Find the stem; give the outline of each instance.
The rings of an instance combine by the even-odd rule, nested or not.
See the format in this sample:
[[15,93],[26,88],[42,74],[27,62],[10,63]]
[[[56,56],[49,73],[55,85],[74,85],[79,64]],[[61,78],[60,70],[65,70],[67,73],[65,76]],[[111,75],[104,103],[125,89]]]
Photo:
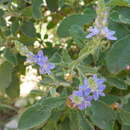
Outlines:
[[86,57],[90,54],[92,54],[101,44],[102,46],[101,39],[97,37],[98,38],[95,38],[90,41],[89,42],[85,47],[86,48],[83,48],[81,52],[83,51],[83,55],[82,53],[81,55],[78,59],[74,60],[70,65],[72,71],[76,66],[77,65]]

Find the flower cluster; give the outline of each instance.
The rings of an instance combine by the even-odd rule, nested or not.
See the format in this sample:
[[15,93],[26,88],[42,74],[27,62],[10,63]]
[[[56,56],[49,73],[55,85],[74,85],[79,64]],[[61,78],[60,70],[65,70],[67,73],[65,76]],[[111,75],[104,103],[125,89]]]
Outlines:
[[113,36],[115,33],[116,32],[109,29],[107,28],[109,27],[104,27],[100,29],[96,27],[91,27],[90,29],[89,27],[89,32],[90,32],[86,37],[86,38],[90,38],[94,36],[99,34],[100,35],[107,38],[109,40],[116,40],[118,39],[114,36]]
[[94,100],[95,100],[95,101],[99,99],[100,96],[105,96],[104,92],[103,92],[106,87],[104,84],[105,80],[103,79],[98,78],[96,75],[92,75],[94,76],[89,78],[84,79],[84,81],[83,85],[79,86],[79,89],[77,91],[73,91],[72,95],[70,96],[69,97],[69,98],[72,102],[78,109],[82,110],[89,106],[91,106],[91,101]]
[[108,11],[109,13],[108,9],[109,10],[106,6],[105,8],[105,4],[103,0],[99,0],[97,4],[96,13],[97,11],[97,16],[95,20],[94,27],[90,27],[88,31],[90,32],[86,37],[86,38],[90,38],[94,36],[99,35],[99,36],[107,38],[109,40],[116,40],[118,39],[114,36],[115,32],[115,31],[110,30],[107,26],[108,22]]
[[40,67],[39,71],[41,75],[42,74],[47,74],[45,73],[50,74],[51,73],[51,69],[55,68],[55,65],[51,63],[48,61],[48,57],[46,56],[44,56],[43,52],[40,50],[35,56],[33,53],[29,53],[27,57],[28,57],[27,60],[27,62],[31,63],[35,63],[39,65]]

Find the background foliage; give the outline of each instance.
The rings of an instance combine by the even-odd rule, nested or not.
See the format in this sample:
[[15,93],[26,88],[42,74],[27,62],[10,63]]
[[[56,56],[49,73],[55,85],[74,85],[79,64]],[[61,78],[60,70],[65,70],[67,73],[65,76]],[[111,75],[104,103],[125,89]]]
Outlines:
[[[117,41],[106,41],[107,43],[104,48],[98,48],[94,53],[87,56],[73,69],[71,67],[72,63],[82,55],[88,48],[86,45],[89,40],[84,37],[87,35],[87,30],[93,23],[96,17],[95,7],[96,5],[96,0],[0,0],[0,80],[0,128],[4,129],[6,123],[15,118],[19,122],[17,127],[21,130],[90,130],[130,130],[130,72],[127,66],[130,64],[130,0],[106,0],[106,6],[110,7],[111,9],[109,17],[109,28],[116,31]],[[20,76],[25,74],[27,65],[25,64],[26,58],[25,56],[21,55],[22,51],[17,49],[18,42],[24,45],[31,51],[35,53],[42,49],[44,54],[48,56],[50,61],[54,63],[57,67],[53,70],[53,74],[51,76],[45,75],[41,75],[42,78],[38,84],[37,89],[33,90],[24,98],[20,96],[20,87],[21,81]],[[67,106],[68,102],[66,101],[68,96],[81,84],[84,76],[88,76],[93,74],[101,75],[107,79],[105,83],[107,87],[105,91],[106,95],[105,97],[100,98],[100,100],[92,103],[92,106],[82,111]],[[15,104],[19,99],[23,99],[21,101],[24,106],[18,107]],[[32,68],[38,68],[34,64]]]

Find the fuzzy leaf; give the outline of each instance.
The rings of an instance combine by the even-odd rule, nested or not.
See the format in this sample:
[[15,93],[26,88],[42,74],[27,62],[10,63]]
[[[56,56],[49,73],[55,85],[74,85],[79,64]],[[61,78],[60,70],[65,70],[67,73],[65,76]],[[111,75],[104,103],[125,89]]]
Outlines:
[[123,38],[124,39],[119,40],[113,44],[113,45],[109,52],[107,53],[106,58],[106,63],[108,70],[112,73],[117,73],[124,69],[125,69],[126,66],[129,65],[130,61],[130,52],[129,54],[130,50],[130,43],[129,45],[130,41],[130,35],[127,36]]
[[70,27],[75,24],[75,21],[77,25],[82,26],[86,24],[89,24],[94,20],[95,16],[95,12],[96,11],[92,10],[93,13],[90,14],[88,13],[81,15],[83,14],[77,14],[66,17],[61,23],[58,28],[57,32],[60,37],[66,37],[70,36],[69,31]]
[[1,64],[0,67],[0,90],[4,90],[5,88],[9,87],[10,84],[12,79],[12,71],[13,67],[12,64],[8,63],[9,62],[5,62]]
[[39,102],[35,104],[24,112],[21,117],[19,123],[19,129],[22,130],[26,130],[32,128],[41,124],[43,124],[47,121],[51,114],[51,112],[53,109],[58,107],[64,104],[65,98],[61,97],[56,97],[52,98],[48,98],[44,99],[44,98],[39,101]]

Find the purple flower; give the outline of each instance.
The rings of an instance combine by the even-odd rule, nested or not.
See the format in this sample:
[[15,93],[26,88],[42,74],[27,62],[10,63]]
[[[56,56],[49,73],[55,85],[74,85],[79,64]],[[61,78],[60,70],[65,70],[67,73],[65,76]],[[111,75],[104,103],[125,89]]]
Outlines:
[[85,109],[86,107],[91,106],[91,104],[92,96],[85,95],[84,92],[85,91],[79,90],[78,91],[74,91],[73,93],[69,98],[71,99],[72,103],[74,103],[76,107],[77,107],[81,110]]
[[88,107],[91,106],[92,96],[89,96],[85,98],[84,99],[81,103],[82,104],[77,105],[80,110],[83,110]]
[[55,68],[55,65],[51,63],[48,61],[48,57],[44,56],[43,52],[40,50],[36,55],[30,54],[32,55],[28,55],[27,62],[31,63],[35,63],[39,65],[40,67],[39,71],[41,75],[42,74],[47,74],[45,73],[50,74],[51,73],[51,69]]
[[95,101],[99,99],[100,96],[105,96],[104,92],[103,92],[106,87],[104,84],[105,80],[97,77],[96,75],[92,75],[94,76],[84,79],[83,84],[84,85],[80,85],[78,90],[77,91],[73,91],[72,95],[69,97],[73,104],[81,110],[82,110],[90,106],[91,106],[91,101],[94,100],[95,100]]
[[100,30],[96,27],[90,27],[89,30],[90,33],[86,36],[86,38],[90,38],[100,33]]
[[115,33],[116,32],[109,29],[107,28],[109,27],[104,27],[102,31],[104,31],[101,33],[103,33],[105,37],[109,40],[116,40],[118,39],[114,36],[113,36]]
[[118,39],[114,36],[113,36],[115,33],[116,32],[109,29],[107,28],[109,27],[106,27],[99,29],[97,27],[93,27],[92,29],[92,26],[89,30],[90,33],[86,36],[86,38],[90,38],[99,34],[100,35],[105,37],[109,40],[116,40]]
[[98,100],[100,96],[105,96],[104,92],[103,92],[106,87],[104,84],[105,80],[103,79],[97,78],[96,74],[95,76],[94,74],[92,78],[91,76],[88,80],[89,83],[88,88],[92,89],[91,90],[92,95],[94,100]]

